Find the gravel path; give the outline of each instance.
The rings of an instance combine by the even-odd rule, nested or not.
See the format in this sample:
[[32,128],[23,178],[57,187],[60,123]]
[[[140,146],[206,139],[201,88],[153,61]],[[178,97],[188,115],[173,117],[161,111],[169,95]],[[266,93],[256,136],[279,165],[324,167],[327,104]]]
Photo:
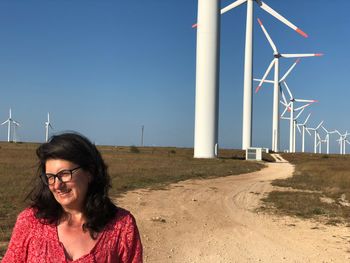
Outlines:
[[144,262],[156,263],[161,262],[196,262],[200,263],[213,262],[217,263],[242,262],[350,262],[350,232],[348,227],[326,226],[315,222],[289,217],[274,216],[256,212],[255,208],[259,207],[261,198],[274,188],[269,184],[273,179],[290,177],[294,170],[293,166],[278,156],[279,161],[275,163],[267,163],[267,168],[257,172],[243,175],[201,180],[189,180],[171,185],[163,190],[140,190],[129,192],[117,200],[118,205],[131,211],[136,218],[140,231],[144,248]]

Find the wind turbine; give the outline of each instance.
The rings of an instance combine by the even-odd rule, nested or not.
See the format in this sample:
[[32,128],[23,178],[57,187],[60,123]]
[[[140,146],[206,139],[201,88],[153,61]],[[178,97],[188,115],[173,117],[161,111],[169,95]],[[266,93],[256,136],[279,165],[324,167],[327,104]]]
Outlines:
[[17,143],[17,134],[16,130],[17,132],[17,127],[21,126],[20,125],[18,122],[14,121],[13,122],[13,142]]
[[314,131],[314,153],[317,153],[317,138],[318,130],[321,126],[323,123],[323,121],[321,121],[318,126],[317,126],[314,128],[308,128],[306,129],[310,131]]
[[236,7],[246,2],[247,2],[246,28],[245,45],[245,54],[244,71],[243,112],[242,145],[242,149],[246,149],[251,147],[252,137],[252,92],[253,52],[253,3],[254,1],[265,11],[303,36],[307,38],[307,34],[290,22],[285,18],[262,1],[258,0],[238,0],[221,9],[221,15]]
[[330,132],[322,125],[323,126],[321,126],[326,133],[325,139],[324,141],[326,142],[327,148],[327,154],[329,154],[329,142],[330,134],[336,133],[336,132],[335,130]]
[[345,147],[346,143],[349,144],[350,144],[350,143],[346,138],[344,141],[344,154],[346,154]]
[[318,140],[316,148],[317,148],[318,145],[318,150],[319,148],[318,153],[320,153],[321,155],[322,151],[322,143],[327,141],[324,139],[323,141],[321,138],[318,132],[317,134],[317,138]]
[[350,144],[349,143],[347,139],[347,137],[349,134],[346,130],[346,132],[343,137],[343,154],[346,154],[346,143]]
[[19,125],[19,123],[18,123],[12,119],[12,112],[10,107],[9,112],[9,118],[5,121],[2,123],[0,124],[3,125],[7,123],[8,125],[8,142],[10,142],[11,136],[11,127],[13,123],[17,123],[14,125]]
[[345,154],[345,142],[347,141],[347,137],[350,133],[349,134],[347,130],[344,134],[342,134],[337,130],[334,131],[337,133],[338,133],[339,137],[340,138],[336,141],[338,141],[340,146],[340,154]]
[[48,111],[47,117],[47,121],[45,123],[45,141],[48,142],[49,134],[49,128],[53,129],[53,128],[50,122],[50,116]]
[[[306,151],[305,150],[305,129],[309,134],[311,137],[311,133],[307,130],[306,124],[311,114],[310,112],[309,114],[303,123],[297,124],[298,131],[302,133],[302,152]],[[302,131],[300,130],[300,126],[302,127]]]
[[278,105],[279,101],[279,58],[283,57],[286,58],[306,57],[321,56],[322,54],[315,53],[307,54],[283,54],[279,53],[276,46],[262,23],[260,19],[258,19],[259,24],[269,43],[272,48],[273,52],[273,57],[274,57],[266,71],[264,75],[256,89],[256,93],[259,90],[267,76],[271,70],[274,65],[274,83],[273,106],[273,114],[272,135],[272,150],[278,153],[279,149],[279,109]]

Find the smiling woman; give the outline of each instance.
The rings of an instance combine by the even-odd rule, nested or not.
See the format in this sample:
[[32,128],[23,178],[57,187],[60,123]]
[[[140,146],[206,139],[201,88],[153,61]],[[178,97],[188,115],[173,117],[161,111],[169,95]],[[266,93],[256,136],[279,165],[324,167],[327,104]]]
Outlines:
[[142,262],[142,246],[134,217],[127,211],[115,206],[108,197],[108,192],[110,184],[106,166],[97,148],[86,138],[75,133],[67,133],[51,137],[50,141],[41,145],[37,150],[37,155],[39,159],[38,176],[34,187],[29,196],[32,202],[31,207],[27,208],[18,216],[8,249],[2,261],[3,263],[12,262],[77,262],[81,263],[94,262],[126,262],[135,263]]

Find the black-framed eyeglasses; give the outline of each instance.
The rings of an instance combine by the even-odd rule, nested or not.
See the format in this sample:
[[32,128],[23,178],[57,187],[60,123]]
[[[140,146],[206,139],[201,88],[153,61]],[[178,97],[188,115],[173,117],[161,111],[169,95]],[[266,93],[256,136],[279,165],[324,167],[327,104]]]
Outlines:
[[47,185],[54,185],[57,177],[59,181],[63,183],[71,181],[73,173],[82,167],[80,167],[80,166],[73,169],[66,169],[61,171],[56,174],[46,173],[42,174],[41,177],[42,181]]

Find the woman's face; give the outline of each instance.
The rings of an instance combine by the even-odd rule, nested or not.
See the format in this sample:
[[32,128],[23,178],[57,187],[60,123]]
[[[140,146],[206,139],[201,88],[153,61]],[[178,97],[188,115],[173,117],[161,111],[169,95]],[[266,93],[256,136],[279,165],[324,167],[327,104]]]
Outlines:
[[[49,185],[49,188],[56,200],[62,207],[65,210],[77,210],[82,211],[89,183],[92,179],[90,173],[86,171],[80,168],[73,171],[72,176],[70,181],[66,182],[62,182],[56,177],[54,184]],[[57,174],[65,170],[71,170],[80,166],[69,161],[64,160],[60,159],[48,159],[45,164],[46,170],[46,174]]]

